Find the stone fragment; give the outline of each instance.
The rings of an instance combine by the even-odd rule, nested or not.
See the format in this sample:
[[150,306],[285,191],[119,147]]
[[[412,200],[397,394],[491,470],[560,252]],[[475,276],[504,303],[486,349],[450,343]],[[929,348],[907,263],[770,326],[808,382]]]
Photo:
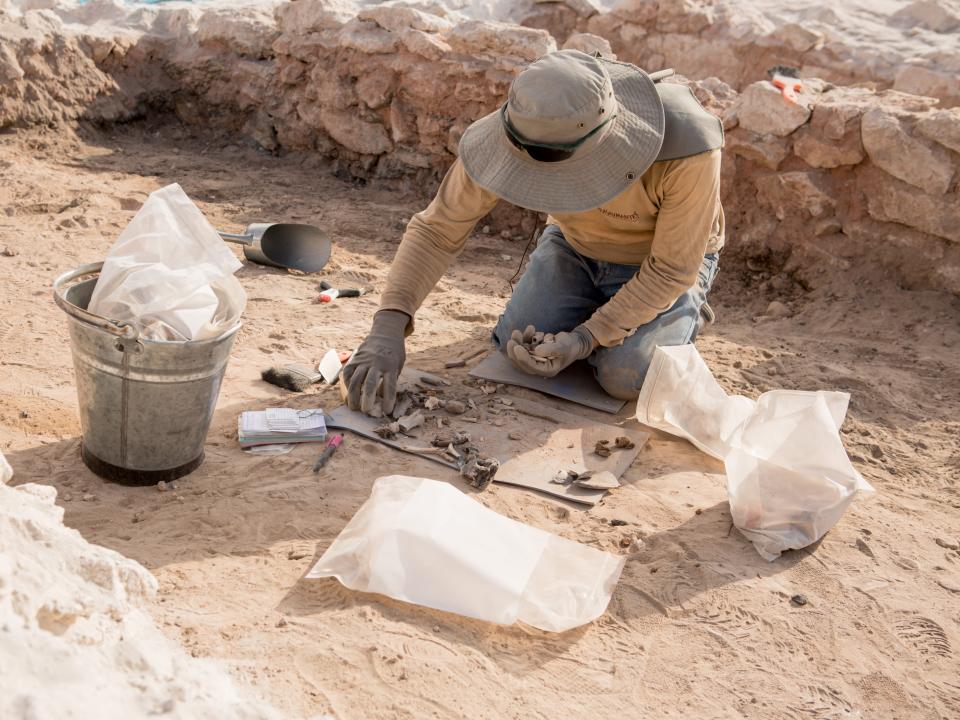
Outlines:
[[943,72],[936,69],[916,64],[906,63],[896,72],[893,85],[895,90],[916,95],[937,98],[957,98],[960,94],[960,74],[953,72]]
[[448,31],[453,25],[450,21],[440,17],[411,7],[387,5],[383,4],[361,9],[357,14],[357,19],[373,21],[383,28],[395,32],[399,32],[408,28],[431,33],[438,33]]
[[641,25],[650,25],[656,21],[658,14],[659,4],[658,0],[621,0],[614,5],[610,12],[616,18]]
[[955,192],[948,195],[931,195],[904,183],[886,181],[872,184],[870,192],[866,193],[869,215],[878,220],[900,223],[933,235],[960,243],[960,194]]
[[400,39],[403,45],[409,52],[431,60],[440,60],[453,50],[440,36],[411,28],[400,32]]
[[381,124],[362,120],[354,113],[347,111],[339,111],[322,109],[319,114],[323,126],[333,139],[346,148],[358,153],[368,155],[377,155],[388,152],[392,149],[392,143],[385,128]]
[[859,134],[851,134],[843,141],[832,142],[826,141],[813,132],[808,132],[799,136],[794,142],[793,147],[794,153],[812,167],[821,168],[834,168],[846,165],[856,165],[865,158]]
[[955,170],[949,156],[942,149],[931,147],[908,134],[895,114],[883,108],[876,108],[864,114],[861,124],[862,140],[865,151],[874,164],[892,176],[923,189],[932,194],[943,195],[949,189]]
[[804,124],[810,118],[811,112],[803,97],[799,103],[791,103],[784,99],[779,90],[768,81],[758,81],[748,86],[741,95],[737,111],[740,126],[755,133],[763,135],[773,134],[782,137],[788,135]]
[[[606,10],[600,0],[560,0],[558,1],[582,18],[589,18]],[[534,0],[534,4],[551,5],[557,3],[557,0]]]
[[776,319],[781,319],[790,317],[793,314],[787,305],[780,301],[774,300],[769,303],[764,314],[768,317]]
[[960,4],[953,0],[916,0],[893,14],[890,18],[892,22],[908,27],[919,26],[940,33],[947,33],[960,27]]
[[615,475],[608,471],[601,471],[597,472],[583,473],[575,480],[575,485],[589,489],[599,489],[608,490],[618,488],[621,484]]
[[398,40],[396,35],[382,28],[374,22],[353,19],[345,25],[338,36],[341,47],[350,48],[366,54],[383,54],[395,52],[397,48]]
[[922,118],[917,124],[916,128],[922,135],[942,145],[960,153],[960,107],[955,107],[950,109],[938,110]]
[[446,402],[444,410],[445,409],[449,414],[460,415],[466,411],[466,405],[462,401],[456,400],[450,400]]
[[394,77],[391,72],[383,71],[374,73],[368,73],[358,78],[354,86],[354,90],[359,100],[372,109],[381,107],[389,103],[392,97],[394,82]]
[[593,54],[599,52],[604,58],[613,59],[617,59],[615,55],[609,41],[602,37],[589,33],[575,33],[570,35],[564,43],[561,49],[569,49],[578,50],[588,54]]
[[726,134],[725,139],[725,149],[734,154],[761,165],[772,170],[776,170],[784,159],[788,156],[790,147],[788,140],[772,135],[758,135],[742,128],[738,128]]
[[784,45],[797,52],[801,53],[821,48],[825,39],[823,33],[799,23],[787,23],[780,26],[770,34],[764,44],[779,45]]
[[277,26],[271,13],[258,7],[248,7],[242,13],[231,9],[221,9],[211,8],[202,13],[198,19],[195,36],[201,46],[226,50],[249,58],[262,59],[272,56],[272,45],[278,34]]
[[695,34],[706,28],[714,22],[715,16],[712,0],[659,0],[656,18],[656,29],[661,32],[668,33],[676,33]]
[[528,62],[557,49],[555,39],[546,31],[518,26],[509,23],[475,20],[471,20],[457,25],[448,33],[447,40],[453,49],[464,54],[488,54],[518,58]]
[[757,196],[761,203],[773,208],[777,218],[782,220],[789,214],[796,212],[804,213],[813,217],[823,217],[833,212],[835,201],[823,188],[823,177],[815,171],[792,171],[783,173],[766,175],[756,178]]
[[275,16],[281,31],[289,31],[293,33],[307,33],[338,28],[351,19],[356,14],[356,4],[351,0],[299,0],[295,2],[281,3],[276,7]]

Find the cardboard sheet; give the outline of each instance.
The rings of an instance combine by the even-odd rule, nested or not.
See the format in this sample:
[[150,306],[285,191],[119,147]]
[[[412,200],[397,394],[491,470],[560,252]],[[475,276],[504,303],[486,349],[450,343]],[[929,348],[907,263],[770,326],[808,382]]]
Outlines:
[[618,413],[625,405],[625,401],[614,398],[607,394],[597,382],[590,367],[584,362],[577,362],[552,378],[545,378],[525,373],[519,369],[501,352],[493,352],[472,368],[469,375],[493,382],[522,387],[564,399],[593,409],[612,414]]
[[[571,484],[563,485],[550,482],[558,471],[609,471],[619,479],[636,458],[648,439],[649,434],[635,427],[627,428],[592,422],[583,417],[519,398],[510,398],[518,412],[518,423],[510,429],[524,428],[524,440],[513,442],[508,440],[509,446],[498,454],[502,466],[493,481],[533,489],[582,504],[594,505],[606,494],[606,490],[592,490]],[[613,450],[610,457],[603,458],[593,453],[597,440],[608,440],[612,444],[617,436],[627,436],[636,446],[629,450]],[[558,421],[553,423],[524,414],[524,412],[553,417]]]
[[[482,453],[497,457],[502,463],[494,482],[533,489],[556,497],[591,506],[597,503],[607,492],[551,482],[559,471],[609,471],[619,478],[633,462],[650,436],[637,427],[621,427],[593,422],[578,415],[535,402],[500,393],[486,400],[488,404],[480,411],[484,420],[472,424],[460,416],[449,416],[442,410],[426,414],[450,418],[450,429],[466,431]],[[443,456],[416,452],[416,448],[428,447],[437,427],[431,419],[411,437],[398,436],[395,440],[383,440],[372,431],[385,422],[341,406],[327,415],[327,428],[347,430],[394,448],[457,470],[458,466]],[[607,459],[593,454],[597,440],[613,440],[619,436],[629,437],[636,445],[631,450],[614,450]],[[508,436],[512,432],[520,432],[521,438],[515,441]]]

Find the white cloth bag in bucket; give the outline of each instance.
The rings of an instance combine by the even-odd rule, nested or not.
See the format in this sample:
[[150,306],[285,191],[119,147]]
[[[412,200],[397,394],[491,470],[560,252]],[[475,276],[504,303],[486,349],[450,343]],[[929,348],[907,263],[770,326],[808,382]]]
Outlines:
[[242,265],[197,207],[177,184],[171,184],[152,193],[110,249],[88,306],[89,311],[110,319],[130,323],[148,340],[173,341],[205,340],[217,337],[236,325],[245,307],[246,296],[239,282],[233,275]]
[[693,344],[657,348],[638,400],[637,418],[641,423],[690,440],[694,445],[725,463],[732,520],[766,560],[774,560],[785,550],[803,548],[817,541],[836,524],[857,493],[874,491],[851,464],[838,433],[848,410],[849,394],[840,392],[775,390],[762,394],[756,402],[740,395],[730,396],[720,387]]
[[387,476],[376,480],[370,496],[310,571],[307,578],[335,577],[347,587],[503,625],[520,622],[543,630],[561,632],[594,620],[605,611],[626,559],[551,534],[497,514],[446,483],[407,476]]

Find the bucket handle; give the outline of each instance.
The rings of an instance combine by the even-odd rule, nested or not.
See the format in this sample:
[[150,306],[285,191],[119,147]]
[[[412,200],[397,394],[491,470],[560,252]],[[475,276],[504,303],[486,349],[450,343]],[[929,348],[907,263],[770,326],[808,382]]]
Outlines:
[[112,334],[122,338],[135,340],[139,339],[139,333],[134,326],[124,322],[111,320],[83,309],[67,301],[63,294],[64,286],[83,277],[98,274],[102,268],[103,262],[84,265],[63,274],[56,278],[53,285],[55,303],[66,313],[71,316]]

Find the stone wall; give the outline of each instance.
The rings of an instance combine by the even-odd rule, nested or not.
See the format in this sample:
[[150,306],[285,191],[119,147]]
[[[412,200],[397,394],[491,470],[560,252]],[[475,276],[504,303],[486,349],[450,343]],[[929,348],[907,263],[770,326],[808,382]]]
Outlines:
[[[795,66],[802,76],[821,78],[837,84],[867,82],[880,89],[893,89],[940,98],[944,106],[960,105],[960,10],[953,0],[916,0],[888,18],[881,28],[876,17],[867,30],[857,25],[868,21],[853,8],[842,16],[827,4],[796,3],[795,20],[780,22],[750,2],[727,0],[620,0],[606,13],[590,0],[551,0],[537,3],[521,24],[548,29],[562,43],[571,32],[588,32],[606,38],[620,58],[652,70],[670,67],[691,78],[716,76],[738,89],[765,77],[773,65]],[[871,42],[868,36],[885,29],[884,40]],[[843,3],[836,8],[843,14]]]
[[[32,11],[18,18],[0,18],[0,126],[77,119],[117,121],[157,110],[171,110],[188,123],[220,126],[248,136],[272,152],[309,154],[326,160],[331,170],[347,177],[384,181],[401,179],[429,193],[454,158],[460,136],[469,123],[500,105],[514,76],[529,61],[558,46],[547,29],[457,18],[438,9],[428,12],[408,6],[372,7],[354,13],[335,0],[299,0],[278,5],[275,14],[160,7],[137,29],[111,35],[65,28],[51,11]],[[814,284],[818,273],[866,262],[884,266],[904,284],[960,291],[960,108],[942,109],[935,98],[863,86],[843,87],[810,77],[797,104],[791,104],[765,79],[745,83],[741,93],[722,79],[702,76],[689,82],[706,107],[722,117],[727,131],[723,186],[730,238],[729,250]],[[655,38],[687,33],[706,41],[719,24],[695,2],[631,2],[633,23],[647,28],[646,52],[658,46]],[[579,6],[590,28],[607,36],[572,33],[564,45],[586,50],[621,51],[628,22],[604,31],[604,16]],[[769,46],[769,62],[793,62],[794,43],[780,28],[781,44]],[[532,225],[532,218],[506,214],[501,221]]]

